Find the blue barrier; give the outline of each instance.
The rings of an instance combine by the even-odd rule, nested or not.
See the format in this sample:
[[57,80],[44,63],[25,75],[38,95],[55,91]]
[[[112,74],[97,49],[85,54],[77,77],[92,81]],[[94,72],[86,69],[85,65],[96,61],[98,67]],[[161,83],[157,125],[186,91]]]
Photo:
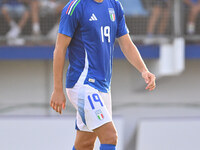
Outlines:
[[186,58],[191,59],[200,59],[200,45],[199,44],[197,45],[186,45],[186,51],[185,52]]
[[44,60],[48,60],[53,58],[53,55],[54,47],[52,46],[20,46],[2,46],[0,48],[0,59],[6,59],[10,60],[11,59],[20,60],[25,59],[29,60],[29,59],[33,60],[37,59],[39,60],[43,59]]
[[[30,60],[51,60],[53,57],[54,46],[26,46],[20,47],[22,46],[17,47],[1,46],[0,49],[0,59],[3,60],[13,60],[11,59],[20,60],[22,59],[27,60],[25,59]],[[141,55],[145,58],[159,58],[159,46],[138,46],[138,48],[140,51]],[[115,46],[114,54],[114,58],[119,59],[124,59],[124,56],[119,46]]]
[[[10,46],[0,46],[0,60],[52,60],[53,58],[53,56],[54,46]],[[144,59],[158,59],[159,57],[159,46],[157,45],[148,45],[150,46],[144,45],[139,45],[137,46],[141,54]],[[192,45],[186,45],[185,56],[186,58],[191,59],[200,59],[200,44],[194,45],[196,44]],[[115,46],[114,57],[116,59],[123,59],[125,58],[118,45]]]

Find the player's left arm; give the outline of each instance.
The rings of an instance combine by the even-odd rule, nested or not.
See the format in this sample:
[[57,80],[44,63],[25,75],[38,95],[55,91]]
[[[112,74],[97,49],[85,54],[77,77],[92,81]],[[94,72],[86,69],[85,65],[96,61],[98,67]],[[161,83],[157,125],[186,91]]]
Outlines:
[[154,90],[156,86],[155,79],[156,79],[155,75],[150,72],[149,71],[144,62],[137,48],[130,38],[129,33],[118,38],[118,41],[121,49],[123,53],[127,59],[141,74],[147,84],[146,89],[148,89],[150,91]]

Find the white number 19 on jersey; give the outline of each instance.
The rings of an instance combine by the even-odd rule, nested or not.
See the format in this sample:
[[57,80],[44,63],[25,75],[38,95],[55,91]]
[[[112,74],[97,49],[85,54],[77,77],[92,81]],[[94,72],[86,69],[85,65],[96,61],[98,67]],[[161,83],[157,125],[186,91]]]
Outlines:
[[107,37],[108,39],[108,43],[110,43],[110,27],[108,26],[104,26],[106,27],[101,26],[101,32],[102,42],[104,42],[104,37]]

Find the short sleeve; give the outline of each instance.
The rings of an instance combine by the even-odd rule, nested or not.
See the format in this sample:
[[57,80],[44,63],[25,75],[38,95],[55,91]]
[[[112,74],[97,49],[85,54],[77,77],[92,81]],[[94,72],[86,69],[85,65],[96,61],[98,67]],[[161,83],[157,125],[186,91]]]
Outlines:
[[80,14],[80,8],[81,7],[77,6],[80,1],[76,2],[78,1],[71,1],[63,8],[60,21],[59,30],[58,32],[62,34],[66,35],[72,38],[77,27],[79,22]]
[[124,35],[129,33],[129,31],[126,24],[125,19],[124,11],[122,6],[120,2],[116,0],[118,11],[118,19],[117,17],[118,21],[117,32],[116,37],[118,38]]

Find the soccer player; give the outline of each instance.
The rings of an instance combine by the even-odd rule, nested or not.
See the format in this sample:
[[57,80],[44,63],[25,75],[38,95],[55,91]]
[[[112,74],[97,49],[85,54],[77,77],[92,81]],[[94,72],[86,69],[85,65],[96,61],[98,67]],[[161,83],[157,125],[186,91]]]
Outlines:
[[67,48],[70,64],[68,68],[66,84],[66,89],[69,99],[77,111],[76,126],[77,131],[75,143],[73,150],[93,150],[95,140],[98,137],[101,143],[100,150],[115,150],[117,142],[117,132],[112,121],[110,86],[112,67],[113,50],[115,40],[117,37],[120,46],[124,54],[130,63],[140,71],[147,84],[146,90],[154,90],[155,86],[155,76],[149,72],[142,59],[136,47],[131,40],[125,23],[124,12],[119,1],[115,0],[71,0],[63,9],[61,17],[59,31],[55,48],[53,65],[54,79],[54,90],[52,94],[50,105],[57,112],[61,113],[65,107],[66,99],[63,90],[63,72],[66,50]]

